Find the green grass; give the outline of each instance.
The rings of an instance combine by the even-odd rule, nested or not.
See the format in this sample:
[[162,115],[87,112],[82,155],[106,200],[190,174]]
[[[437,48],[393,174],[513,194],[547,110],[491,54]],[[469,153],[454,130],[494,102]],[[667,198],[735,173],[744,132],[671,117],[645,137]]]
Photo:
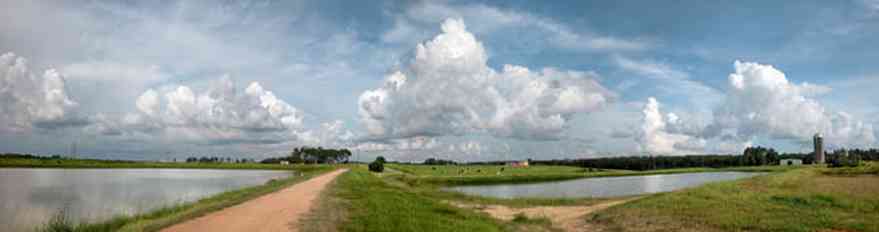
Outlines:
[[447,186],[456,185],[475,185],[521,183],[552,181],[594,177],[630,176],[639,175],[669,174],[682,173],[732,171],[759,172],[769,172],[784,171],[799,168],[792,166],[770,166],[748,167],[714,168],[687,168],[639,171],[600,169],[565,166],[555,166],[535,165],[525,168],[514,168],[502,165],[410,165],[388,164],[387,168],[395,169],[407,174],[403,181],[407,182],[412,185],[430,184]]
[[254,163],[178,163],[162,162],[140,161],[114,161],[86,159],[32,159],[10,158],[0,158],[0,168],[75,168],[168,168],[191,169],[260,169],[283,170],[293,170],[295,165],[268,164]]
[[845,167],[833,168],[823,169],[823,173],[827,174],[836,175],[867,175],[865,174],[879,175],[879,162],[863,162],[865,164],[857,167]]
[[225,192],[193,202],[163,208],[146,213],[132,216],[119,216],[106,221],[94,223],[83,223],[77,224],[68,219],[64,212],[60,212],[46,224],[36,230],[50,232],[75,231],[89,232],[94,231],[157,231],[168,226],[204,215],[208,213],[241,203],[254,198],[279,190],[283,188],[335,169],[335,166],[321,165],[292,165],[286,169],[295,170],[302,174],[257,186]]
[[497,221],[485,215],[454,207],[436,200],[417,194],[407,187],[398,185],[382,179],[385,177],[369,173],[364,166],[359,166],[337,178],[329,197],[341,199],[341,209],[346,211],[347,217],[343,223],[336,223],[341,231],[485,231],[503,231],[503,225]]
[[807,168],[772,174],[738,181],[714,183],[691,189],[675,192],[657,194],[601,212],[593,217],[591,221],[606,225],[610,231],[675,231],[679,230],[702,231],[807,231],[833,230],[854,231],[879,231],[879,176],[860,176],[854,177],[822,175],[826,168]]
[[[734,169],[722,169],[700,168],[661,170],[646,172],[588,169],[565,166],[533,166],[526,168],[513,168],[506,166],[477,165],[471,166],[435,166],[388,164],[384,173],[371,173],[362,165],[356,166],[349,172],[339,177],[322,197],[317,210],[303,223],[307,231],[554,231],[550,222],[544,218],[529,218],[523,217],[507,222],[498,220],[478,211],[454,207],[448,202],[456,202],[472,204],[496,204],[514,207],[526,207],[552,205],[590,205],[608,199],[582,198],[567,198],[551,199],[537,198],[515,199],[503,199],[466,195],[461,193],[441,190],[446,186],[463,183],[469,184],[480,183],[510,183],[590,177],[659,174],[717,171],[729,171]],[[737,168],[736,171],[782,171],[787,169],[762,167],[758,168]]]

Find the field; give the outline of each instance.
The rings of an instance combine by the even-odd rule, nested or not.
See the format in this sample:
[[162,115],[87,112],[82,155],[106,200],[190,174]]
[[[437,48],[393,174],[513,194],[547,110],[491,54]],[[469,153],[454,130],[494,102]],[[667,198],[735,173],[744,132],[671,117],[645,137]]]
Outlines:
[[[495,183],[512,183],[567,179],[588,177],[640,175],[734,170],[730,169],[696,168],[661,170],[645,172],[618,170],[604,170],[562,166],[533,166],[526,168],[512,168],[508,166],[475,165],[459,166],[438,166],[387,164],[385,173],[370,173],[363,167],[358,167],[340,177],[321,200],[320,208],[303,224],[312,231],[559,231],[548,218],[517,215],[511,220],[501,220],[478,210],[458,206],[465,205],[495,205],[517,209],[525,209],[534,207],[573,206],[589,206],[630,197],[601,199],[585,198],[572,198],[550,199],[543,198],[523,199],[502,199],[473,196],[441,190],[444,186],[460,184]],[[791,168],[767,167],[734,168],[741,171],[785,171]]]
[[339,177],[321,201],[319,209],[304,224],[307,231],[551,231],[547,222],[543,220],[521,219],[517,221],[505,222],[471,210],[459,208],[449,204],[444,199],[437,197],[438,191],[430,186],[412,186],[399,181],[402,175],[407,174],[390,171],[380,174],[368,172],[365,167],[360,166]]
[[[305,224],[314,231],[565,231],[553,222],[555,218],[533,217],[517,214],[513,220],[502,220],[481,210],[492,205],[525,211],[529,209],[561,207],[588,207],[614,201],[628,202],[575,219],[580,223],[605,231],[879,231],[879,176],[863,174],[875,173],[875,163],[864,167],[841,169],[766,166],[762,167],[672,169],[641,172],[618,170],[603,170],[556,166],[534,166],[527,168],[514,168],[502,166],[434,166],[389,164],[384,174],[371,173],[360,167],[340,177],[321,201],[319,209]],[[711,171],[768,171],[772,174],[738,181],[719,182],[680,191],[643,196],[596,199],[589,198],[569,199],[501,199],[472,196],[440,190],[442,186],[481,183],[509,183],[589,177],[662,174]]]
[[405,179],[412,184],[458,185],[520,183],[574,179],[579,178],[663,174],[725,171],[764,172],[785,171],[796,167],[772,166],[715,168],[686,168],[643,171],[618,170],[574,167],[568,166],[549,166],[535,165],[525,168],[516,168],[500,165],[411,165],[389,164],[388,168],[408,174]]
[[[509,211],[526,212],[532,209],[552,209],[568,207],[588,208],[614,202],[622,202],[573,219],[578,225],[606,231],[879,231],[879,179],[876,163],[854,168],[781,167],[777,166],[723,168],[693,168],[647,171],[607,170],[560,166],[533,166],[526,168],[484,165],[460,165],[440,166],[387,164],[384,173],[367,172],[365,165],[347,165],[351,170],[338,178],[322,196],[316,210],[301,223],[305,231],[565,231],[555,218],[529,215],[521,213],[505,218],[484,211],[488,207],[504,207]],[[773,172],[767,175],[744,180],[714,183],[675,192],[617,198],[501,199],[466,195],[442,190],[446,186],[466,184],[490,184],[561,180],[577,178],[703,172],[715,171],[752,171]],[[74,228],[78,231],[151,231],[268,193],[338,167],[324,166],[246,164],[128,163],[104,162],[11,162],[5,160],[0,166],[119,168],[223,168],[288,169],[302,171],[305,175],[250,188],[228,192],[192,203],[164,209],[142,215],[123,217],[97,224],[71,225],[59,222],[60,228]],[[66,231],[50,229],[49,224],[46,231]]]
[[[608,231],[809,231],[879,231],[879,175],[857,175],[847,176],[822,174],[837,171],[824,168],[807,168],[753,178],[739,181],[708,184],[702,187],[671,193],[658,194],[596,214],[588,220],[604,225]],[[849,172],[860,170],[876,170],[872,168],[857,168]],[[846,169],[839,169],[840,173]]]
[[[119,216],[109,221],[75,224],[68,220],[63,212],[59,212],[50,222],[42,226],[38,231],[157,231],[165,227],[240,203],[281,189],[335,169],[337,167],[325,165],[286,165],[281,169],[294,170],[303,175],[294,175],[289,178],[269,182],[262,185],[226,192],[190,203],[159,209],[148,213],[131,216]],[[224,168],[232,166],[224,164]],[[216,166],[207,166],[211,168],[216,168]],[[143,168],[141,165],[136,168]],[[241,168],[240,165],[234,168]]]

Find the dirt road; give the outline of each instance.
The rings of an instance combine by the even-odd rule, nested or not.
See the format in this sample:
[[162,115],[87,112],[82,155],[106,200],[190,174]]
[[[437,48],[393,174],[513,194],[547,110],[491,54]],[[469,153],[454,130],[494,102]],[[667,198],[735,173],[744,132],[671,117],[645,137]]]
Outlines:
[[634,197],[625,199],[607,201],[592,205],[586,206],[544,206],[524,208],[513,208],[501,205],[477,205],[457,203],[451,203],[458,207],[476,209],[487,213],[493,217],[503,220],[508,221],[512,220],[517,214],[523,214],[530,218],[546,218],[550,220],[554,226],[565,231],[579,232],[582,231],[599,231],[594,226],[587,223],[584,217],[595,212],[599,211],[640,198],[641,197]]
[[298,220],[310,211],[314,201],[325,187],[340,174],[344,173],[348,169],[341,169],[322,175],[292,186],[228,208],[188,221],[167,228],[161,231],[171,232],[208,231],[216,232],[233,231],[259,232],[264,231],[298,231]]

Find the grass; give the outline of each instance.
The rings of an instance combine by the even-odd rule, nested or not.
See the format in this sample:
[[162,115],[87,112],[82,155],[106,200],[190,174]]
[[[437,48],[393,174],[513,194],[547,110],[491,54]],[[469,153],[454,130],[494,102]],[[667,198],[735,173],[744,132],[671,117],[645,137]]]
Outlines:
[[773,172],[790,170],[798,168],[793,166],[734,167],[726,168],[687,168],[638,171],[585,168],[566,166],[553,166],[535,165],[525,168],[514,168],[507,166],[497,165],[411,165],[388,164],[387,167],[408,174],[404,180],[413,185],[430,184],[447,186],[456,185],[475,185],[521,183],[551,181],[574,179],[592,177],[601,177],[647,175],[704,172],[734,171],[757,172]]
[[132,216],[119,216],[106,221],[94,223],[84,223],[76,224],[68,218],[62,210],[47,223],[37,230],[49,232],[80,231],[88,232],[95,231],[157,231],[168,226],[204,215],[208,213],[241,203],[248,200],[279,190],[283,188],[335,169],[337,167],[325,165],[292,165],[286,169],[293,169],[302,174],[276,181],[270,181],[263,185],[245,188],[226,192],[193,202],[163,208],[146,213]]
[[[590,177],[682,173],[687,172],[728,171],[733,169],[717,169],[705,168],[662,170],[647,172],[589,169],[565,166],[534,166],[527,168],[513,168],[505,166],[478,165],[470,166],[435,166],[387,164],[385,173],[369,173],[364,165],[358,165],[338,178],[322,196],[315,211],[302,223],[306,231],[555,231],[547,218],[528,218],[523,215],[511,221],[501,221],[481,212],[452,206],[449,202],[458,202],[472,204],[495,204],[513,207],[526,207],[552,205],[589,205],[607,200],[591,198],[569,198],[549,199],[539,198],[517,199],[503,199],[475,196],[441,190],[446,186],[463,183],[469,184],[480,183],[512,183]],[[739,171],[780,171],[788,169],[770,168],[740,168]]]
[[857,167],[850,167],[830,168],[822,170],[824,174],[839,175],[850,175],[848,176],[857,175],[865,175],[870,174],[875,175],[879,175],[879,162],[865,162],[865,164]]
[[854,177],[826,175],[827,168],[805,168],[736,181],[714,183],[691,189],[675,192],[657,194],[598,213],[590,220],[606,226],[609,231],[811,231],[879,231],[879,176],[863,175]]
[[[611,231],[813,231],[823,229],[836,229],[858,231],[879,231],[879,184],[879,176],[865,175],[875,172],[874,165],[845,170],[810,167],[805,168],[772,166],[724,168],[692,168],[646,171],[607,170],[560,166],[533,166],[526,168],[484,165],[464,166],[435,166],[388,164],[384,173],[370,173],[364,165],[350,165],[351,170],[337,178],[322,195],[315,210],[301,222],[305,231],[556,231],[547,218],[530,218],[520,215],[509,221],[501,221],[479,211],[452,206],[449,202],[504,205],[512,207],[526,207],[552,205],[591,205],[608,199],[580,198],[545,199],[541,198],[505,199],[474,196],[442,190],[445,186],[464,184],[494,184],[560,180],[577,178],[728,171],[757,171],[774,173],[745,180],[714,183],[681,191],[651,195],[636,201],[614,207],[594,215],[589,220],[604,226]],[[229,206],[284,187],[307,178],[307,177],[226,193],[193,203],[160,210],[148,214],[114,219],[103,223],[78,226],[72,231],[152,231]],[[315,175],[328,170],[316,170],[309,175]],[[235,167],[212,164],[224,168]]]
[[140,161],[115,161],[87,159],[33,159],[11,158],[0,158],[0,168],[66,168],[70,169],[77,168],[167,168],[190,169],[259,169],[282,170],[287,170],[296,169],[291,165],[272,164],[250,163],[176,163],[162,162]]
[[338,178],[328,196],[339,200],[339,208],[344,210],[348,216],[341,223],[335,223],[340,231],[484,231],[503,231],[503,225],[497,221],[485,215],[458,208],[427,197],[416,194],[406,187],[397,185],[383,179],[384,177],[368,172],[364,166],[357,166]]
[[434,166],[389,164],[387,172],[379,174],[367,172],[365,167],[359,167],[340,177],[321,202],[318,215],[326,215],[327,211],[344,212],[320,223],[322,230],[305,230],[310,231],[557,231],[546,218],[530,218],[519,214],[510,221],[500,221],[476,210],[453,207],[448,202],[459,202],[469,204],[495,204],[513,207],[527,207],[551,205],[590,205],[609,199],[578,198],[546,199],[502,199],[473,196],[441,190],[446,186],[462,183],[510,183],[571,178],[727,171],[756,171],[773,173],[748,179],[713,183],[679,191],[655,194],[590,215],[587,221],[609,231],[879,231],[879,175],[864,175],[875,173],[875,162],[862,167],[845,169],[832,169],[814,166],[788,167],[772,166],[756,167],[671,169],[641,172],[617,170],[591,170],[573,167],[539,166],[517,169],[501,166]]

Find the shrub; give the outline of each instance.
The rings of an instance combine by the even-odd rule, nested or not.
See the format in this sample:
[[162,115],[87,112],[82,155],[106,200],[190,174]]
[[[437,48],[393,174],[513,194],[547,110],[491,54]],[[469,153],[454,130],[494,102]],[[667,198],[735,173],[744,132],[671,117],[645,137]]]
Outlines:
[[378,160],[369,164],[368,167],[369,171],[376,172],[383,172],[384,167],[383,162],[379,162]]
[[829,157],[829,166],[833,168],[842,167],[856,167],[860,165],[861,164],[861,160],[859,156],[857,155],[850,155],[846,154],[844,155],[837,155]]

